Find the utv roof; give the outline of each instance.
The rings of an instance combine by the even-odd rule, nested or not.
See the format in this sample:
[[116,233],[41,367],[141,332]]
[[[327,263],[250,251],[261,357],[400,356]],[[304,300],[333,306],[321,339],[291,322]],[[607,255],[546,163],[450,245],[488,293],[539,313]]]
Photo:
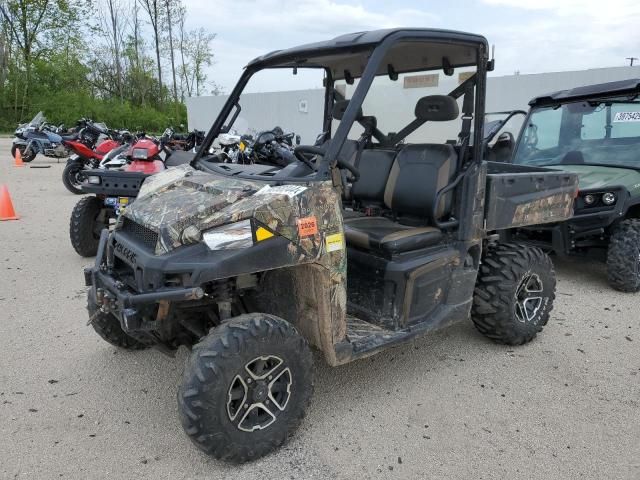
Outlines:
[[629,79],[626,80],[583,86],[534,97],[529,103],[530,106],[540,106],[557,104],[602,97],[608,97],[630,95],[640,95],[640,79]]
[[[378,74],[387,73],[388,64],[392,65],[395,73],[401,73],[442,68],[444,57],[452,68],[477,65],[476,49],[480,46],[484,46],[486,51],[488,47],[487,39],[480,35],[450,30],[407,28],[397,28],[353,33],[347,34],[325,41],[307,44],[283,50],[278,50],[256,58],[247,64],[247,68],[308,67],[329,68],[332,72],[334,80],[346,78],[345,71],[354,78],[360,77],[366,65],[368,57],[363,57],[362,52],[372,49],[393,35],[400,43],[396,43],[387,54],[387,60]],[[432,45],[416,43],[433,41]]]

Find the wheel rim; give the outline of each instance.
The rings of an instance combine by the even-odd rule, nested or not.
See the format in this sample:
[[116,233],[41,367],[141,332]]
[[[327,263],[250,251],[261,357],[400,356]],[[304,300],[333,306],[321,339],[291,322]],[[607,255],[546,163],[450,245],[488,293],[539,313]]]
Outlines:
[[84,173],[82,169],[81,169],[74,171],[71,176],[72,183],[76,186],[80,187],[83,182],[85,177]]
[[537,274],[527,274],[522,280],[516,291],[516,305],[515,312],[517,320],[523,323],[531,322],[537,315],[543,303],[543,286],[542,282]]
[[230,421],[241,431],[248,432],[265,429],[274,423],[278,417],[286,408],[291,396],[292,378],[291,371],[280,357],[274,356],[261,356],[255,358],[246,364],[242,373],[235,376],[231,383],[228,393],[227,412]]

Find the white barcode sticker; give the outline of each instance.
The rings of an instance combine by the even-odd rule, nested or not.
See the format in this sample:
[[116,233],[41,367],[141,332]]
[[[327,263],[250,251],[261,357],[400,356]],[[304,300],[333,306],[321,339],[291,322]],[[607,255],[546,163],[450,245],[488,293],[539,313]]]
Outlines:
[[290,198],[294,197],[305,191],[308,187],[297,185],[284,185],[272,187],[270,185],[266,185],[266,186],[256,192],[255,195],[280,195],[284,194]]
[[637,112],[619,112],[615,114],[613,122],[640,122],[640,111],[635,111]]

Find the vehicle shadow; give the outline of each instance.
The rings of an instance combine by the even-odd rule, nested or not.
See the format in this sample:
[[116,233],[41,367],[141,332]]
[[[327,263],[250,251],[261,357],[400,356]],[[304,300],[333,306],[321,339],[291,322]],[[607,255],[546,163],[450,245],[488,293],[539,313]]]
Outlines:
[[570,284],[581,285],[587,287],[610,288],[607,281],[606,263],[589,258],[573,257],[563,257],[551,256],[552,260],[554,264],[558,278],[562,282],[569,282]]
[[[315,381],[315,391],[309,414],[314,423],[321,422],[325,413],[335,411],[346,402],[351,404],[356,397],[359,402],[378,402],[402,383],[424,377],[425,371],[435,376],[441,375],[441,367],[448,368],[478,354],[485,355],[492,351],[504,352],[512,348],[493,343],[481,336],[469,321],[458,324],[394,347],[371,357],[338,367],[329,367],[319,351],[314,351]],[[126,411],[144,410],[150,419],[177,418],[175,395],[181,380],[183,366],[189,354],[188,349],[180,348],[174,359],[154,350],[133,352],[121,351],[109,346],[104,346],[86,358],[86,367],[92,371],[100,371],[101,375],[90,381],[103,384],[95,390],[108,389],[113,397],[119,399],[119,409]],[[177,421],[167,423],[173,428]]]

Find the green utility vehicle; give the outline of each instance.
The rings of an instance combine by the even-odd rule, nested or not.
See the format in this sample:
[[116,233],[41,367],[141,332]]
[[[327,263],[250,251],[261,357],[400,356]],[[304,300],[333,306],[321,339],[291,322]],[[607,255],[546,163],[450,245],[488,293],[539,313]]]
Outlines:
[[578,174],[580,187],[573,217],[569,221],[521,228],[511,232],[511,238],[554,251],[558,255],[582,255],[606,260],[609,284],[615,289],[633,293],[640,289],[640,78],[576,88],[534,98],[530,103],[531,107],[518,140],[512,162],[517,165],[554,168]]
[[[238,463],[259,457],[282,445],[299,424],[313,393],[312,345],[332,367],[360,359],[452,323],[472,319],[479,331],[496,341],[515,346],[532,340],[548,321],[555,293],[555,277],[550,259],[537,247],[497,243],[497,230],[569,218],[577,188],[577,175],[540,168],[488,162],[482,160],[486,71],[492,67],[485,38],[476,34],[430,29],[395,29],[349,34],[330,40],[271,53],[250,61],[192,162],[147,178],[135,202],[126,208],[111,233],[103,230],[94,267],[85,270],[90,325],[110,344],[129,349],[157,348],[169,354],[182,345],[192,349],[178,393],[178,409],[186,433],[198,447],[215,457]],[[245,88],[254,75],[286,72],[288,81],[316,72],[325,86],[324,100],[316,110],[320,133],[316,144],[297,145],[292,163],[233,164],[210,152],[215,138],[229,131],[241,114]],[[314,109],[304,99],[288,110],[301,124]],[[449,94],[429,95],[415,84],[452,84]],[[388,88],[402,88],[391,105]],[[266,111],[264,124],[274,122]]]

